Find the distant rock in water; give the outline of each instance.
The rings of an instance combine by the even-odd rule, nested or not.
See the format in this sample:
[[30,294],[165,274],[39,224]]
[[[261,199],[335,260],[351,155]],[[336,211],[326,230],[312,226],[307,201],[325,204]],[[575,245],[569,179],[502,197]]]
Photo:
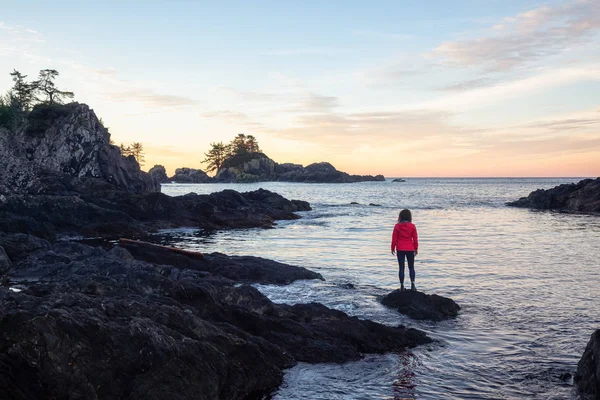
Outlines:
[[166,170],[164,166],[160,165],[154,165],[148,172],[153,178],[156,182],[161,183],[166,183],[170,182],[170,181],[166,173]]
[[282,164],[277,163],[262,153],[245,153],[233,157],[225,161],[215,178],[219,182],[254,182],[271,181],[290,182],[313,183],[348,183],[368,181],[386,181],[382,175],[373,176],[369,175],[352,175],[339,171],[329,163],[325,162],[311,164],[305,167],[299,164],[286,163]]
[[124,157],[117,146],[111,145],[109,132],[99,121],[94,112],[85,104],[72,103],[67,105],[55,105],[39,104],[33,109],[24,122],[13,131],[0,129],[0,193],[27,193],[32,194],[61,192],[64,188],[60,182],[73,178],[101,180],[129,192],[151,192],[158,191],[159,187],[149,174],[142,172],[134,156]]
[[437,295],[429,295],[421,292],[405,291],[403,292],[398,289],[381,298],[381,303],[389,307],[397,309],[399,312],[417,320],[423,320],[440,321],[446,319],[457,317],[460,306],[451,299]]
[[208,183],[212,182],[212,178],[208,176],[205,172],[200,169],[186,168],[179,168],[175,170],[175,175],[170,178],[169,181],[173,181],[179,183]]
[[586,399],[600,400],[600,328],[593,333],[579,362],[577,367],[577,371],[574,380],[578,390],[583,396]]
[[543,210],[554,210],[574,212],[579,212],[600,213],[600,178],[595,179],[586,179],[574,184],[563,184],[548,190],[540,189],[533,192],[527,196],[516,201],[507,203],[508,206],[528,208]]
[[405,179],[399,178],[395,178],[397,179],[393,179],[392,182],[405,182]]

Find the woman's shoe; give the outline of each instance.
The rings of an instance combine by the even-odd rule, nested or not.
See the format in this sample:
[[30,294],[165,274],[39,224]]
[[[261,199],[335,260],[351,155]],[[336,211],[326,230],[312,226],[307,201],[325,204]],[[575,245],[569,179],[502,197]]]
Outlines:
[[402,292],[406,291],[406,290],[403,284],[401,284],[400,291]]
[[414,283],[411,283],[411,289],[409,290],[414,291],[416,292],[417,291],[416,287]]

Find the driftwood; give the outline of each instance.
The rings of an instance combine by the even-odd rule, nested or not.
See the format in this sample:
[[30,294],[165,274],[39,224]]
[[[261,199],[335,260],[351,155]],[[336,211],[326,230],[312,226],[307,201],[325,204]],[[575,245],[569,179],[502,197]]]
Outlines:
[[122,238],[119,241],[119,245],[125,248],[133,246],[137,248],[146,248],[150,250],[166,250],[178,254],[184,255],[192,259],[199,260],[204,259],[204,254],[200,252],[189,251],[173,247],[159,245],[146,242]]

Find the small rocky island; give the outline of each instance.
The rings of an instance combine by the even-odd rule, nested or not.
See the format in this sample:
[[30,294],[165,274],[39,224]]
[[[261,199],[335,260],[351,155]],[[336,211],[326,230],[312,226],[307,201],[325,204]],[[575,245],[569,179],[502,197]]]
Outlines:
[[385,177],[381,175],[352,175],[339,171],[332,165],[326,162],[314,163],[305,167],[299,164],[285,163],[281,164],[272,160],[261,151],[254,137],[240,134],[227,146],[222,143],[213,143],[205,161],[209,166],[209,171],[215,171],[215,177],[209,177],[203,170],[188,168],[178,168],[172,177],[167,177],[164,166],[156,165],[148,171],[160,183],[174,182],[179,183],[242,183],[275,181],[282,182],[323,183],[350,183],[372,181],[385,181]]
[[0,128],[0,393],[11,399],[85,398],[178,399],[260,399],[269,396],[283,381],[283,370],[301,362],[341,362],[360,359],[364,354],[397,351],[431,342],[424,332],[402,326],[391,327],[347,315],[317,303],[290,305],[275,304],[249,284],[287,284],[299,279],[324,279],[321,275],[306,269],[251,256],[233,257],[218,253],[206,254],[185,252],[132,240],[104,241],[102,246],[87,245],[73,239],[92,236],[105,239],[136,238],[162,228],[183,226],[211,229],[271,227],[276,220],[300,218],[295,212],[311,209],[307,202],[286,199],[265,189],[244,193],[227,190],[209,195],[166,196],[158,191],[158,168],[152,175],[141,171],[133,155],[125,158],[110,141],[110,134],[87,105],[39,104],[13,129]]
[[595,179],[585,179],[577,183],[559,185],[551,189],[539,189],[516,201],[507,203],[508,206],[516,207],[529,208],[541,210],[553,210],[571,212],[594,213],[600,213],[600,178]]

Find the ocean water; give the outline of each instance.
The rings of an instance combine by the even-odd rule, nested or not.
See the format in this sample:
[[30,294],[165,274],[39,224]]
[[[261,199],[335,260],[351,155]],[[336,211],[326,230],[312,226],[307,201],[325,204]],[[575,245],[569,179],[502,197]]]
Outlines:
[[[229,188],[245,192],[263,187],[289,198],[309,201],[314,210],[300,213],[303,219],[279,222],[274,229],[246,229],[207,234],[190,228],[163,232],[174,243],[185,248],[207,252],[217,251],[234,255],[255,255],[306,267],[322,274],[326,282],[301,281],[287,286],[256,286],[275,302],[295,303],[316,301],[353,315],[391,325],[405,324],[426,331],[437,342],[398,354],[368,355],[362,360],[343,364],[300,364],[286,372],[284,385],[273,396],[277,399],[577,399],[571,378],[589,337],[600,324],[600,217],[536,211],[506,207],[504,203],[527,195],[533,190],[578,181],[574,179],[408,179],[405,183],[375,182],[351,184],[296,184],[292,183],[163,185],[163,192],[173,196],[190,192],[209,193]],[[416,262],[418,290],[453,298],[462,308],[457,319],[440,323],[415,321],[381,305],[376,298],[399,286],[397,261],[390,253],[391,232],[401,208],[410,208],[420,236],[420,250]]]

